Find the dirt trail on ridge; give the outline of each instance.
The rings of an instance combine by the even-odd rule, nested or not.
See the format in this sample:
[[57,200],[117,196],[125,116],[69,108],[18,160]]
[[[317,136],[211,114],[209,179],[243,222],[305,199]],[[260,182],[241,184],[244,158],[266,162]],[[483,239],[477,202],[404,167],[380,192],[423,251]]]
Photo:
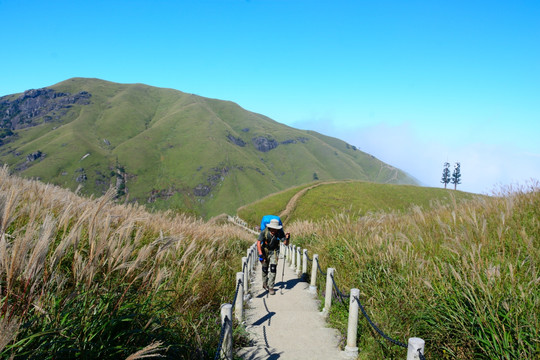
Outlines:
[[347,182],[348,181],[330,181],[328,182],[323,182],[315,184],[301,190],[291,197],[285,208],[279,215],[283,222],[285,222],[295,209],[299,199],[306,193],[310,190],[318,186],[331,184]]

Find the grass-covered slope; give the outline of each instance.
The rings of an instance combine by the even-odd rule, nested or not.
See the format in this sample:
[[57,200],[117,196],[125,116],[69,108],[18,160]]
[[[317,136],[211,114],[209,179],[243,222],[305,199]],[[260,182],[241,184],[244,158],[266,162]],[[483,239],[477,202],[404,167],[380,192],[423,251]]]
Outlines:
[[210,225],[191,217],[166,213],[149,213],[141,206],[114,204],[112,192],[94,200],[78,196],[65,189],[9,175],[6,168],[0,168],[0,359],[127,359],[150,357],[160,354],[169,359],[208,359],[214,357],[220,334],[219,305],[233,300],[235,289],[234,278],[246,250],[254,241],[253,236],[233,225]]
[[[462,201],[452,200],[456,192],[449,190],[450,200],[431,207],[414,206],[408,211],[384,211],[370,213],[343,211],[328,217],[294,221],[285,225],[291,233],[292,243],[308,250],[309,256],[318,253],[321,269],[335,268],[335,280],[342,292],[348,293],[352,287],[360,290],[360,300],[372,321],[391,338],[406,344],[409,337],[420,337],[426,341],[425,354],[427,359],[536,359],[539,353],[540,305],[540,188],[538,182],[528,186],[504,190],[496,197],[478,197]],[[358,336],[359,359],[405,359],[407,350],[384,340],[361,315],[359,321]],[[345,299],[345,307],[336,299],[330,313],[330,321],[345,337],[347,333],[347,307],[349,299]],[[318,274],[318,293],[323,295],[325,277]],[[324,191],[322,186],[312,190]],[[379,192],[380,197],[389,197]]]
[[[231,102],[205,98],[171,89],[156,88],[140,84],[118,84],[96,79],[73,78],[49,87],[57,93],[72,94],[86,92],[91,95],[86,103],[76,103],[41,114],[38,106],[28,115],[31,121],[28,125],[15,129],[13,135],[3,138],[0,147],[0,161],[22,176],[38,178],[74,190],[81,186],[80,193],[102,195],[112,184],[121,197],[126,196],[128,201],[137,201],[158,209],[177,209],[208,217],[225,212],[232,212],[240,206],[275,192],[315,180],[352,179],[390,183],[416,184],[413,178],[342,141],[313,132],[291,128],[262,115],[250,112]],[[9,106],[18,96],[0,98],[0,106]],[[19,95],[20,101],[37,101],[28,95]],[[29,160],[28,156],[39,152],[40,156]],[[9,124],[9,117],[2,124]]]
[[405,185],[382,184],[370,182],[354,181],[335,181],[331,182],[318,182],[292,188],[269,196],[239,208],[237,214],[252,226],[256,226],[264,214],[274,214],[281,215],[284,221],[305,220],[313,221],[331,218],[340,213],[346,213],[356,216],[362,216],[370,213],[399,211],[404,212],[416,206],[426,209],[435,205],[470,199],[478,195],[453,190]]

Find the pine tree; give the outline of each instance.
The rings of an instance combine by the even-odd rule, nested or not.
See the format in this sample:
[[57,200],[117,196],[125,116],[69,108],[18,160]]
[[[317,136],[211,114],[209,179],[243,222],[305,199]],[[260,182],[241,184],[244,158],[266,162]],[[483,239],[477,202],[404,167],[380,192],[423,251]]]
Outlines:
[[442,177],[441,181],[444,185],[445,190],[447,188],[447,184],[450,183],[451,179],[450,176],[450,172],[449,168],[451,163],[445,162],[444,165]]
[[461,163],[457,162],[454,167],[454,171],[453,171],[451,179],[451,183],[454,184],[454,188],[456,191],[458,183],[459,184],[461,184],[461,177],[460,168],[460,164]]

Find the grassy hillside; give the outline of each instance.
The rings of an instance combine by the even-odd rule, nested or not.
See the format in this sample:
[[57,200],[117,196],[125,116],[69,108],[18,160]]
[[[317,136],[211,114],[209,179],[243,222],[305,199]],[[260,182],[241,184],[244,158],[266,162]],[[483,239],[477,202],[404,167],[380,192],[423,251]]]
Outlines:
[[262,199],[247,205],[243,206],[237,210],[237,214],[252,227],[258,226],[263,216],[269,214],[276,214],[280,215],[285,209],[288,203],[293,196],[304,189],[317,184],[313,183],[287,189],[267,196]]
[[254,241],[253,236],[231,225],[211,225],[187,216],[174,215],[170,212],[150,214],[139,205],[114,205],[112,192],[94,200],[77,196],[65,189],[9,175],[6,168],[0,168],[0,359],[58,359],[62,358],[101,359],[133,359],[152,354],[172,359],[190,359],[213,358],[218,343],[220,330],[219,305],[232,300],[235,290],[234,278],[246,250]]
[[[449,190],[450,201],[437,200],[440,204],[433,207],[414,206],[408,211],[373,212],[337,211],[330,217],[311,216],[311,220],[298,220],[287,224],[296,245],[308,249],[309,255],[318,254],[322,269],[336,268],[335,279],[342,292],[348,293],[351,288],[360,288],[360,300],[373,322],[390,337],[404,343],[411,337],[420,337],[426,341],[425,357],[436,359],[533,359],[538,357],[540,332],[539,310],[540,248],[540,184],[534,183],[529,186],[504,190],[494,197],[476,197],[470,200],[454,201],[454,196],[461,194]],[[404,358],[406,350],[383,339],[361,317],[358,332],[359,359],[395,359]],[[330,314],[332,326],[337,327],[345,338],[347,331],[347,309],[337,301]],[[324,290],[324,277],[319,275],[318,293],[322,295]],[[392,203],[399,208],[403,206],[402,198]],[[374,202],[373,197],[365,195],[367,204]],[[323,186],[311,190],[325,193]],[[382,199],[396,198],[378,193]],[[390,201],[382,201],[382,207],[387,207]],[[436,189],[424,189],[429,193]],[[413,199],[421,197],[417,192]]]
[[[315,180],[352,179],[390,183],[417,184],[415,179],[340,140],[309,131],[291,128],[262,115],[250,112],[231,102],[206,98],[170,89],[156,88],[141,84],[118,84],[96,79],[73,78],[47,88],[57,96],[45,101],[34,92],[0,98],[0,107],[7,108],[2,114],[13,113],[12,118],[22,114],[23,109],[30,108],[11,136],[3,137],[0,146],[0,163],[8,164],[13,171],[25,177],[39,178],[72,190],[79,188],[82,194],[101,196],[111,186],[115,187],[121,200],[136,201],[155,209],[177,209],[207,218],[226,212],[231,213],[240,206],[276,192]],[[67,94],[86,94],[88,100],[59,106],[54,99],[68,99]],[[2,120],[1,126],[13,126],[9,117]],[[58,105],[52,110],[45,111],[50,104]]]
[[284,215],[287,206],[292,197],[298,194],[299,196],[291,206],[283,220],[289,222],[296,220],[308,220],[313,221],[331,218],[338,214],[346,212],[352,216],[363,216],[371,213],[400,211],[404,212],[415,206],[426,209],[438,204],[446,204],[456,201],[471,199],[477,195],[463,192],[444,189],[404,185],[381,184],[377,183],[356,181],[338,181],[334,182],[321,182],[309,184],[289,189],[279,193],[270,195],[260,200],[242,207],[237,210],[238,215],[252,226],[256,226],[264,214]]

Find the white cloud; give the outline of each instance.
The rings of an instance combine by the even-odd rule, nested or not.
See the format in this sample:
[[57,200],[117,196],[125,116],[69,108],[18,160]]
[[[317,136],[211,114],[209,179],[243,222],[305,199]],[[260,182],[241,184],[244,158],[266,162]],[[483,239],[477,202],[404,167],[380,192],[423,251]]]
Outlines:
[[397,126],[382,124],[345,129],[339,128],[329,118],[301,123],[295,123],[293,126],[317,131],[321,133],[339,138],[349,143],[391,165],[405,171],[419,180],[423,185],[433,187],[442,187],[441,180],[444,161],[450,163],[453,172],[453,165],[457,162],[461,163],[462,184],[458,185],[458,190],[479,193],[491,194],[495,190],[499,190],[501,186],[518,184],[523,185],[527,183],[532,179],[540,180],[540,165],[539,154],[533,151],[525,151],[516,144],[495,144],[473,143],[454,145],[453,139],[449,138],[442,132],[429,137],[420,137],[411,124],[401,124]]

